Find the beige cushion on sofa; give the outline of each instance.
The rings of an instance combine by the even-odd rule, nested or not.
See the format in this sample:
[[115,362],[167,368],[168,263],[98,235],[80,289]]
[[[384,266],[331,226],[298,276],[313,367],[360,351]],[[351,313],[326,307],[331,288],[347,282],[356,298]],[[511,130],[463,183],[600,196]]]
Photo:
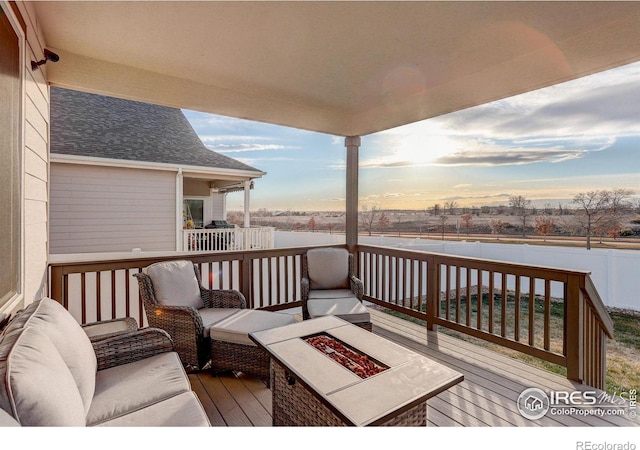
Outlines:
[[367,309],[355,296],[351,298],[333,299],[315,299],[307,301],[307,306],[311,319],[328,315],[333,315],[352,323],[357,323],[370,322],[370,314]]
[[147,407],[153,404],[174,396],[192,390],[177,353],[167,352],[127,364],[122,365],[99,371],[97,375],[95,396],[87,417],[87,425],[96,425]]
[[248,333],[279,327],[297,322],[294,315],[290,314],[267,311],[247,309],[243,309],[225,319],[212,325],[210,329],[210,333],[211,339],[226,342],[256,346],[256,344],[249,338]]
[[153,264],[143,270],[152,280],[155,297],[160,304],[171,306],[188,306],[198,309],[204,307],[203,301],[200,295],[200,288],[194,271],[193,262],[185,260],[177,261],[166,261]]
[[307,251],[307,265],[310,282],[310,289],[332,289],[349,288],[348,269],[349,271],[349,254],[347,250],[342,248],[318,248]]
[[69,312],[58,302],[49,298],[44,298],[34,303],[36,304],[24,326],[33,326],[44,332],[55,346],[60,355],[67,366],[76,383],[83,402],[85,415],[88,411],[94,394],[97,365],[95,352],[89,338],[82,328]]
[[15,333],[17,338],[14,342],[3,340],[3,344],[13,345],[7,357],[3,382],[6,398],[15,417],[23,426],[85,426],[86,422],[83,401],[73,376],[55,346],[44,331],[31,326]]
[[127,427],[131,426],[140,427],[166,427],[185,426],[189,427],[200,426],[210,426],[207,416],[202,413],[202,407],[197,397],[194,392],[185,392],[163,401],[115,418],[99,424],[102,427]]

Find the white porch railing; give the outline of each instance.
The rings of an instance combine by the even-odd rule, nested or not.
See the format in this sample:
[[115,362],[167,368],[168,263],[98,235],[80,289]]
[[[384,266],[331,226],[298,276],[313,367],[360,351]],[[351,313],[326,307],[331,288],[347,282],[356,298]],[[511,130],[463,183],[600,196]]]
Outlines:
[[255,227],[245,228],[235,227],[237,228],[219,229],[187,229],[183,230],[183,251],[192,251],[196,252],[209,251],[231,251],[259,249],[269,249],[274,248],[274,227]]

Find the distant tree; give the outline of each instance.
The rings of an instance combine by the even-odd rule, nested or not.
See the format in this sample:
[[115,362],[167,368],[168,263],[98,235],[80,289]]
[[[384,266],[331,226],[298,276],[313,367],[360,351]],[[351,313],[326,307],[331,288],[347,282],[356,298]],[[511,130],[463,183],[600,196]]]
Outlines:
[[552,233],[555,229],[556,225],[555,219],[550,216],[547,215],[535,216],[535,228],[536,232],[544,236],[544,241],[546,241],[547,236]]
[[315,217],[312,216],[310,220],[308,221],[307,226],[313,232],[315,232],[317,227],[317,220],[316,222]]
[[460,216],[460,223],[461,227],[467,230],[467,234],[469,234],[469,230],[473,227],[473,214],[469,213]]
[[383,212],[382,211],[380,215],[378,218],[377,223],[379,228],[382,233],[388,228],[390,224],[390,220],[388,216]]
[[449,218],[448,216],[443,213],[443,214],[439,216],[440,228],[441,230],[442,240],[444,240],[444,236],[445,232],[446,224]]
[[327,222],[327,226],[326,224],[328,231],[329,229],[329,234],[332,234],[332,231],[335,225],[334,223],[330,222],[328,224]]
[[492,233],[497,235],[502,234],[502,232],[507,228],[508,224],[509,223],[499,219],[491,219],[490,222],[490,226]]
[[439,216],[440,214],[441,207],[440,204],[435,204],[432,209],[432,214],[435,216]]
[[601,234],[604,230],[611,230],[620,219],[621,214],[629,207],[625,199],[634,194],[632,190],[622,188],[611,190],[599,190],[584,192],[577,194],[571,202],[577,205],[576,219],[584,229],[586,234],[586,248],[591,250],[591,238],[594,234],[594,230],[598,230]]
[[394,219],[395,226],[399,237],[401,234],[401,228],[403,221],[404,216],[401,214],[397,214],[395,216],[395,221]]
[[359,216],[360,220],[360,224],[363,229],[367,231],[369,236],[371,236],[373,231],[374,226],[377,217],[380,211],[377,205],[370,206],[364,205],[361,211]]
[[457,202],[452,200],[453,201],[449,201],[445,202],[444,207],[445,210],[449,212],[448,213],[449,215],[453,215],[455,211],[455,210],[458,206]]
[[513,214],[520,217],[522,220],[522,237],[525,237],[526,227],[526,218],[532,213],[531,209],[531,200],[526,199],[523,195],[514,195],[509,197],[509,204],[512,209]]

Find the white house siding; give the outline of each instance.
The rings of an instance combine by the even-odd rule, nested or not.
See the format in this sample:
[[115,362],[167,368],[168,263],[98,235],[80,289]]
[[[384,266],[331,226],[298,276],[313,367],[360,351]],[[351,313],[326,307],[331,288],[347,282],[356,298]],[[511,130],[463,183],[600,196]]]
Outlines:
[[130,251],[136,247],[144,251],[175,251],[175,213],[176,209],[175,172],[73,164],[52,163],[51,167],[50,224],[50,254],[73,253],[88,253]]
[[212,220],[226,220],[226,194],[214,193],[212,196]]
[[48,252],[47,246],[48,208],[48,168],[49,158],[48,153],[49,131],[49,90],[43,74],[45,67],[41,70],[31,71],[30,60],[42,60],[44,39],[37,27],[32,4],[18,2],[17,6],[26,25],[26,39],[24,76],[25,86],[24,154],[23,161],[24,232],[23,236],[24,250],[24,303],[28,304],[47,294],[47,274]]

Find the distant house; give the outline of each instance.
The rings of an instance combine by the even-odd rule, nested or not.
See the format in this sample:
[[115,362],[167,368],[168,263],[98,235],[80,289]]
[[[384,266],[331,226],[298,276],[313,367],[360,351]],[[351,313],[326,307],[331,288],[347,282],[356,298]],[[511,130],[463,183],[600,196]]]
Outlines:
[[183,225],[187,219],[192,219],[196,227],[202,227],[214,220],[226,220],[226,195],[230,192],[249,189],[253,179],[261,177],[265,173],[236,160],[210,150],[202,142],[182,112],[178,109],[51,87],[50,162],[50,254],[131,251],[134,247],[147,251],[166,251],[181,250]]

